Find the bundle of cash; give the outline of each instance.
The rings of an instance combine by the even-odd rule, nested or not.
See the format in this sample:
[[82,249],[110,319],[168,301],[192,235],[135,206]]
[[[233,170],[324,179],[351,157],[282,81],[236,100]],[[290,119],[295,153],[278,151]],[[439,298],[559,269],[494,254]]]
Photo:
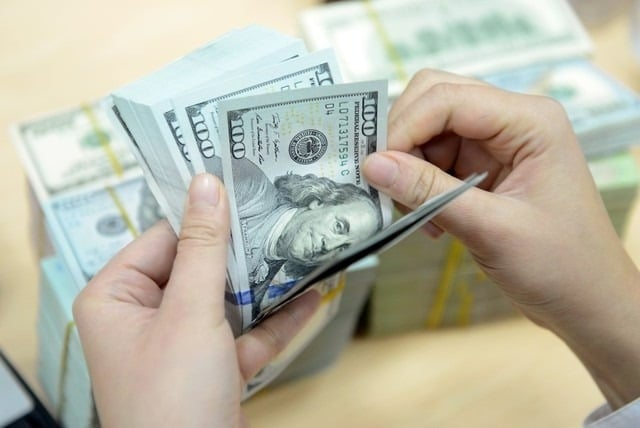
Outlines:
[[379,270],[368,309],[367,324],[367,333],[374,336],[451,326],[464,326],[497,319],[515,314],[509,302],[489,279],[479,271],[468,252],[460,243],[449,235],[445,235],[437,240],[432,240],[419,231],[382,255]]
[[548,96],[554,98],[563,105],[571,121],[585,155],[590,158],[605,156],[625,149],[640,142],[640,97],[635,92],[601,70],[592,63],[584,59],[574,59],[534,65],[484,76],[483,80],[507,90],[524,93]]
[[52,256],[42,260],[40,268],[40,288],[38,318],[37,324],[38,340],[37,375],[55,416],[62,426],[75,427],[88,427],[97,426],[97,417],[91,391],[91,384],[79,337],[72,316],[72,304],[76,294],[76,287],[65,266],[58,257]]
[[[510,302],[499,289],[476,265],[469,253],[460,242],[446,235],[436,240],[428,239],[422,232],[417,232],[381,255],[378,273],[367,310],[366,332],[371,335],[386,335],[416,330],[469,325],[517,315]],[[640,186],[640,169],[636,156],[628,151],[590,160],[589,166],[613,224],[620,237],[624,236],[626,224]]]
[[569,4],[563,0],[548,0],[533,2],[525,0],[496,0],[479,2],[474,0],[368,0],[364,1],[345,1],[314,7],[302,12],[299,21],[301,32],[309,47],[315,49],[334,47],[347,81],[388,78],[391,98],[398,96],[411,76],[424,67],[441,69],[468,75],[482,75],[528,65],[587,55],[592,49],[591,41]]
[[96,427],[96,417],[87,367],[72,316],[72,304],[77,294],[95,274],[116,252],[163,216],[147,186],[135,159],[124,142],[118,139],[98,101],[28,119],[12,127],[10,131],[29,178],[32,237],[36,254],[41,258],[38,321],[38,377],[54,415],[63,426]]
[[620,237],[625,237],[626,229],[631,210],[635,202],[640,184],[640,168],[638,164],[638,154],[628,150],[589,160],[589,167],[614,227]]
[[563,0],[547,0],[539,2],[496,0],[481,2],[470,0],[369,0],[365,1],[346,1],[310,8],[300,15],[300,28],[308,45],[316,49],[333,45],[347,81],[368,78],[390,78],[390,97],[397,98],[415,72],[424,68],[436,68],[479,78],[507,90],[551,96],[561,102],[567,110],[586,155],[591,158],[621,151],[639,142],[640,107],[638,95],[589,62],[587,58],[592,50],[592,43],[571,5]]

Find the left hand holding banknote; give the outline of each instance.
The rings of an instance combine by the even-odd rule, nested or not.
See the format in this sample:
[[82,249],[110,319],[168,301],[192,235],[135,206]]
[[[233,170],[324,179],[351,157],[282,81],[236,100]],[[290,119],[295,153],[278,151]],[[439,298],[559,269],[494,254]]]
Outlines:
[[225,318],[224,297],[229,217],[226,193],[218,178],[205,174],[195,177],[190,188],[179,240],[166,222],[157,224],[120,252],[97,274],[76,299],[74,313],[91,376],[96,403],[102,426],[240,426],[244,424],[239,404],[244,384],[284,348],[320,304],[319,294],[312,291],[302,296],[249,332],[235,339]]

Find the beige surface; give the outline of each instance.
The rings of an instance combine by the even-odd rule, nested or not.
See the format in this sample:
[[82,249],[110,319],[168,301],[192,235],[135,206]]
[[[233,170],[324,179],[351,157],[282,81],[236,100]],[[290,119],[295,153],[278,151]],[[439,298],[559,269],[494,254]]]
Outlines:
[[[30,382],[35,385],[35,325],[37,306],[37,267],[29,245],[27,200],[24,173],[5,130],[8,124],[34,114],[73,105],[102,96],[115,88],[160,66],[231,28],[255,22],[294,34],[297,11],[316,2],[311,0],[236,0],[232,2],[196,1],[129,1],[89,2],[85,1],[39,2],[28,0],[3,0],[0,4],[0,130],[0,197],[3,202],[0,219],[0,345]],[[520,319],[466,329],[413,334],[391,338],[356,340],[335,365],[318,375],[259,395],[244,406],[254,427],[383,427],[532,426],[557,427],[578,426],[585,414],[602,399],[583,368],[561,342],[548,333]],[[593,31],[597,42],[596,62],[638,89],[640,71],[630,52],[626,17]],[[628,245],[634,255],[640,255],[639,237],[634,224]]]

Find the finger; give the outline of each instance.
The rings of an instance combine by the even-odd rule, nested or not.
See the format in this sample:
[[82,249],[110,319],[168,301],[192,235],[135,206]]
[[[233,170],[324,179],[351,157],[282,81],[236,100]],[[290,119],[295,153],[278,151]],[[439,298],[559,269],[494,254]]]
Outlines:
[[131,242],[115,255],[112,259],[101,271],[98,275],[103,275],[104,271],[108,276],[116,270],[129,269],[134,270],[154,281],[157,284],[164,284],[168,279],[171,271],[171,267],[176,251],[177,236],[166,220],[161,220],[147,230],[137,238]]
[[[365,160],[363,167],[363,172],[368,182],[403,206],[414,209],[428,199],[460,185],[460,180],[446,173],[439,168],[414,156],[401,152],[388,151],[370,154]],[[487,208],[495,204],[494,208],[498,208],[498,202],[489,198],[496,198],[491,194],[475,188],[469,190],[452,202],[450,206],[446,209],[432,221],[437,228],[446,230],[457,236],[464,236],[472,226],[476,228],[476,233],[480,233],[487,221]],[[437,236],[437,230],[432,230]]]
[[434,239],[438,239],[444,233],[443,229],[434,224],[433,222],[429,221],[422,228],[423,231],[429,236]]
[[420,148],[420,152],[423,158],[429,162],[439,167],[445,171],[449,171],[454,168],[462,142],[460,137],[454,134],[446,133],[435,137],[431,141]]
[[[485,149],[502,165],[513,164],[515,156],[535,132],[537,126],[543,123],[554,123],[565,119],[566,115],[558,103],[546,98],[511,93],[487,86],[440,83],[430,88],[423,97],[417,99],[409,106],[389,126],[388,144],[391,149],[407,152],[430,141],[437,136],[449,133],[483,144]],[[535,148],[535,145],[529,144],[528,149]],[[521,152],[521,158],[529,154]]]
[[199,317],[205,315],[205,319],[210,321],[213,315],[215,324],[224,320],[224,294],[229,233],[229,209],[225,190],[218,178],[210,174],[201,174],[193,178],[189,191],[172,272],[166,288],[163,304],[181,314],[186,313]]
[[485,189],[491,188],[500,174],[504,166],[495,160],[491,154],[487,151],[483,145],[475,141],[469,141],[449,132],[435,137],[426,144],[418,148],[411,151],[413,155],[417,149],[419,152],[419,157],[423,159],[458,178],[465,178],[474,173],[481,172],[487,172],[488,176],[480,187]]
[[461,84],[472,84],[485,85],[490,86],[486,83],[469,77],[466,77],[440,70],[430,69],[422,69],[414,75],[401,95],[393,104],[389,114],[389,122],[394,120],[410,105],[417,99],[423,96],[428,89],[437,84],[445,82]]
[[[158,285],[165,284],[169,277],[173,260],[175,256],[177,237],[165,219],[150,228],[115,255],[93,278],[82,291],[74,304],[74,314],[79,317],[85,312],[84,308],[93,304],[100,304],[116,300],[120,302],[128,302],[148,307],[157,307],[162,297],[162,292]],[[91,312],[91,308],[86,311]]]
[[236,346],[240,370],[245,382],[249,380],[279,354],[290,342],[303,327],[319,306],[321,299],[320,294],[314,290],[310,290],[287,305],[265,320],[250,331],[236,339]]

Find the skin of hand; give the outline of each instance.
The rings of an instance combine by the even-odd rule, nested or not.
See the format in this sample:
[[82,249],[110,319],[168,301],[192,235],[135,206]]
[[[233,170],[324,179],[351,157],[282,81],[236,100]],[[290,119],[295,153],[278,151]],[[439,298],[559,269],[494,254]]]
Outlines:
[[474,172],[487,171],[489,175],[479,187],[466,192],[435,218],[429,229],[433,236],[446,230],[464,243],[476,261],[521,312],[534,322],[551,330],[564,340],[585,365],[612,407],[617,408],[640,396],[640,280],[637,268],[625,251],[610,221],[564,109],[551,98],[505,92],[478,81],[434,70],[423,70],[416,74],[389,113],[388,151],[372,154],[366,159],[363,169],[367,181],[394,199],[401,209],[412,209],[428,198],[460,184],[459,180]]
[[246,382],[286,346],[319,305],[320,295],[315,292],[305,294],[249,332],[235,339],[225,317],[224,297],[229,221],[228,202],[224,188],[215,176],[204,174],[195,177],[191,185],[179,240],[166,222],[158,223],[121,251],[93,278],[76,299],[73,310],[92,381],[94,395],[102,427],[245,426],[240,405],[242,389]]

